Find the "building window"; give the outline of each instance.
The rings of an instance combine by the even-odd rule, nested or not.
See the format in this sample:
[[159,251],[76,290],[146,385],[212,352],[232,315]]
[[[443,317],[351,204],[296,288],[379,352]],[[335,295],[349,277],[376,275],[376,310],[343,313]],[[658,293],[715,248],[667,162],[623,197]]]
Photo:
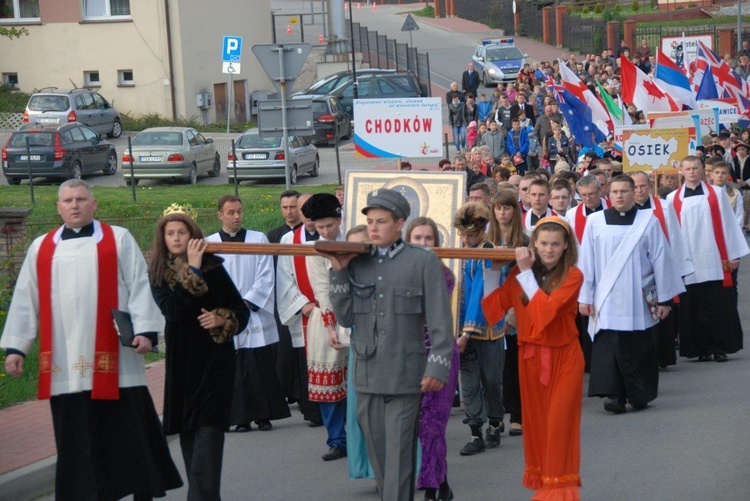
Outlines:
[[39,5],[38,0],[0,0],[0,21],[37,21],[40,19],[39,10]]
[[84,81],[86,87],[100,87],[100,79],[98,71],[84,71]]
[[133,70],[118,70],[118,86],[134,86]]
[[130,0],[82,0],[83,18],[87,20],[93,20],[117,18],[126,18],[130,17]]
[[8,87],[17,88],[19,83],[18,77],[17,73],[2,73],[2,83]]

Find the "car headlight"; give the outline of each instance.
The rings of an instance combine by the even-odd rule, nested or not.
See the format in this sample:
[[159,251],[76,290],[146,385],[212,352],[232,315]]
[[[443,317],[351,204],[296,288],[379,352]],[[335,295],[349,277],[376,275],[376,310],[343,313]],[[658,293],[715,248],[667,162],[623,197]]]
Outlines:
[[493,68],[490,68],[489,70],[489,74],[493,76],[495,76],[498,72],[499,71]]

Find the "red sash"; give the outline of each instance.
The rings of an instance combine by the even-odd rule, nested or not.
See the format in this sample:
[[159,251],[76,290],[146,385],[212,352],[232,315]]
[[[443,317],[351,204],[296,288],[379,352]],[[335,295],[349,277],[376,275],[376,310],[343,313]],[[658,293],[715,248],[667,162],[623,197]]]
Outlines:
[[[103,238],[97,245],[97,297],[95,351],[93,367],[92,399],[107,400],[119,400],[119,341],[114,325],[110,309],[118,307],[118,272],[117,249],[113,231],[110,225],[101,223]],[[51,392],[53,319],[52,302],[52,278],[53,258],[57,243],[53,240],[57,229],[46,235],[40,247],[37,258],[38,290],[40,314],[40,350],[38,399],[49,399]]]
[[608,208],[612,208],[612,203],[610,199],[608,198],[604,198],[604,203],[607,209]]
[[659,198],[651,196],[654,214],[658,219],[666,239],[669,244],[669,236],[666,224],[665,219],[663,208]]
[[587,217],[585,214],[585,204],[581,203],[576,209],[575,220],[575,233],[579,244],[581,245]]
[[[314,292],[310,282],[306,267],[306,260],[305,256],[294,256],[294,268],[298,286],[303,295],[307,297],[310,302],[316,303]],[[293,243],[302,245],[303,243],[301,239],[302,233],[305,229],[303,224],[293,233]],[[302,315],[303,332],[305,337],[307,332],[308,316]]]
[[[729,263],[728,255],[721,217],[721,214],[718,202],[718,198],[713,188],[701,182],[704,191],[707,195],[707,200],[709,205],[714,233],[722,265],[723,275],[723,287],[731,287],[733,283],[731,269]],[[681,220],[682,201],[681,196],[684,187],[677,190],[673,202],[679,224]]]

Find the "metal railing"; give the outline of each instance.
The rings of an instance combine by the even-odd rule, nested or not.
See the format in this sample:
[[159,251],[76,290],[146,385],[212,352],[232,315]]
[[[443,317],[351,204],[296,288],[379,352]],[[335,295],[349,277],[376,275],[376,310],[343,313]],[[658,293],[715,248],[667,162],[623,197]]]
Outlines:
[[713,38],[713,47],[718,47],[718,28],[714,25],[707,25],[705,26],[686,26],[682,27],[676,26],[659,26],[637,27],[635,34],[637,44],[640,44],[641,40],[645,39],[649,47],[656,48],[661,47],[661,36],[680,36],[684,33],[686,35],[711,35]]
[[603,21],[590,19],[585,19],[565,13],[562,15],[563,33],[563,45],[570,50],[584,54],[592,52],[596,54],[601,53],[602,49],[606,48],[606,25]]

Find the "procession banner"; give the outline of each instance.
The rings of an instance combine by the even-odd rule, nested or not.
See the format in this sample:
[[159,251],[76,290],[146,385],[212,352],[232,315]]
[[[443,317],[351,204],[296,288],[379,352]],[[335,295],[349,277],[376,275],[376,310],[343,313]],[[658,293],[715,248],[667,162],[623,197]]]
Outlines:
[[738,122],[744,118],[740,112],[738,107],[736,98],[722,98],[724,99],[710,100],[704,100],[698,101],[699,108],[716,108],[717,110],[720,124],[728,127]]
[[718,132],[720,120],[720,114],[717,108],[714,106],[701,109],[669,112],[655,112],[646,114],[649,123],[652,128],[675,128],[694,127],[696,130],[696,146],[703,146],[702,137]]
[[656,129],[652,128],[648,130],[627,130],[623,132],[623,171],[627,173],[638,171],[653,172],[657,171],[662,172],[673,171],[678,168],[682,159],[691,153],[691,141],[694,145],[695,128],[668,128]]
[[360,99],[354,100],[355,131],[354,140],[356,156],[362,158],[443,157],[442,143],[443,139],[442,124],[442,99],[436,98],[410,98]]
[[650,126],[647,124],[628,124],[630,125],[615,124],[614,129],[614,141],[613,146],[615,150],[618,154],[622,155],[623,149],[623,135],[624,131],[650,129]]
[[713,50],[713,35],[709,34],[665,36],[661,36],[661,51],[677,63],[678,66],[683,67],[684,55],[687,53],[689,61],[695,61],[699,41],[704,43],[707,47]]

